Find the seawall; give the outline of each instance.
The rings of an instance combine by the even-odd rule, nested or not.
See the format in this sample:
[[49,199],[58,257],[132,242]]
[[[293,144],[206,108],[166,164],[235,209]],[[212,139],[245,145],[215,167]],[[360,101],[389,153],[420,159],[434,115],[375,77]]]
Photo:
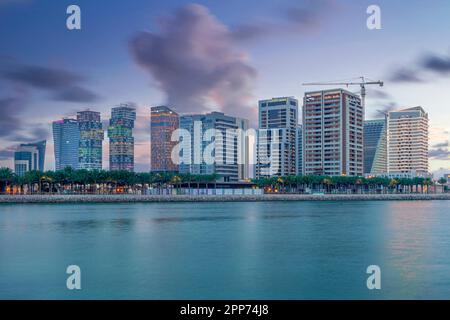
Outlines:
[[48,203],[74,203],[128,203],[139,202],[143,203],[148,202],[241,202],[264,201],[418,201],[441,200],[450,200],[450,193],[445,194],[388,194],[366,195],[311,195],[287,194],[243,195],[197,195],[193,196],[179,195],[81,195],[0,195],[0,204]]

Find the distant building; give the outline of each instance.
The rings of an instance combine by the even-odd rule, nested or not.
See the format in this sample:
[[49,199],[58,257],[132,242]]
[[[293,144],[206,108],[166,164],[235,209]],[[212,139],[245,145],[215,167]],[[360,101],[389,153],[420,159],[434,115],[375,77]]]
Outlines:
[[168,107],[163,106],[151,107],[151,172],[175,172],[179,171],[178,164],[172,161],[172,152],[177,143],[177,142],[171,140],[173,132],[179,128],[179,115]]
[[296,148],[297,156],[296,161],[297,165],[296,174],[297,176],[303,175],[303,129],[302,125],[298,125],[297,130],[296,141]]
[[363,130],[364,110],[359,96],[343,89],[333,89],[321,91],[307,92],[304,97],[303,118],[303,170],[305,175],[351,176],[363,176]]
[[44,171],[45,157],[46,145],[46,141],[41,141],[35,143],[21,144],[15,152],[14,157],[14,163],[15,173],[19,176],[23,175],[29,171]]
[[102,145],[104,138],[104,132],[101,120],[100,112],[88,111],[77,112],[77,120],[80,131],[79,154],[79,169],[93,170],[95,169],[102,170]]
[[[220,182],[234,182],[239,180],[240,171],[238,163],[238,128],[247,126],[246,120],[231,117],[219,112],[214,112],[204,115],[194,115],[182,116],[180,119],[180,129],[184,129],[189,132],[191,138],[181,141],[180,145],[182,149],[180,168],[180,173],[188,173],[201,175],[218,174]],[[248,158],[248,146],[244,152],[244,159]],[[247,174],[242,166],[241,176]],[[205,159],[205,155],[211,158]],[[245,149],[241,144],[240,148]]]
[[364,122],[364,173],[368,175],[376,175],[387,172],[387,123],[386,119],[379,119],[377,120],[369,120]]
[[78,152],[80,140],[80,132],[78,123],[76,119],[61,119],[63,120],[54,121],[52,125],[53,129],[54,148],[55,162],[55,166],[56,170],[62,170],[67,167],[70,167],[74,169],[78,169],[79,156]]
[[250,129],[249,124],[249,120],[241,118],[236,118],[236,124],[239,131],[238,132],[238,180],[246,180],[250,178],[250,143],[249,139],[248,130]]
[[389,175],[404,174],[408,174],[413,173],[419,176],[427,176],[429,172],[428,163],[428,115],[421,106],[412,108],[389,112],[388,115],[387,136],[388,152],[387,156],[388,162],[388,171]]
[[134,143],[133,130],[136,117],[136,109],[125,104],[116,107],[112,108],[110,121],[110,125],[108,129],[109,145],[109,162],[110,170],[117,170],[134,171]]
[[298,100],[291,97],[282,97],[259,101],[259,127],[257,139],[257,148],[256,177],[285,176],[297,174],[297,142],[298,106]]

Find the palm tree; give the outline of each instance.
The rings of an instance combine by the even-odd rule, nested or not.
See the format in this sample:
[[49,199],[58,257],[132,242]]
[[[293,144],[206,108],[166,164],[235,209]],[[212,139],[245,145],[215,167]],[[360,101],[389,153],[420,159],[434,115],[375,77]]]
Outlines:
[[14,178],[14,174],[12,170],[9,168],[0,168],[0,193],[5,193],[6,189],[7,189],[9,184],[13,182]]

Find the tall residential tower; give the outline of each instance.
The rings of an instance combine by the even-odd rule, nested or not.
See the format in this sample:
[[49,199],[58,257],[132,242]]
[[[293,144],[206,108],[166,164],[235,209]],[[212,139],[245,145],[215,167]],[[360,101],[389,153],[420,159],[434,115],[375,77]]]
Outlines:
[[117,170],[134,171],[134,143],[133,130],[136,117],[136,112],[135,108],[125,104],[120,105],[120,106],[112,108],[109,128],[108,129],[108,135],[110,143],[109,146],[109,162],[110,170]]
[[91,170],[95,169],[102,170],[102,143],[104,139],[104,133],[100,115],[101,113],[87,110],[88,111],[82,111],[77,113],[77,120],[80,131],[79,154],[79,169],[84,169]]
[[307,92],[304,97],[303,118],[303,170],[305,175],[352,176],[363,176],[363,130],[364,112],[360,97],[348,91],[341,89],[334,89],[321,91]]
[[172,152],[177,142],[171,140],[174,131],[179,128],[179,115],[168,107],[163,106],[151,107],[151,172],[178,172],[178,164],[172,160]]
[[387,138],[388,148],[388,173],[391,175],[398,174],[421,175],[427,175],[429,170],[428,163],[428,115],[422,107],[416,107],[396,111],[388,112]]

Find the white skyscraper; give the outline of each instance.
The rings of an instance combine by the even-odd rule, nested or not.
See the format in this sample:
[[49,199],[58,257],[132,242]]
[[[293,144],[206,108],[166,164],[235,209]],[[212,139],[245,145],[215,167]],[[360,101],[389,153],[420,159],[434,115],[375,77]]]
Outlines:
[[388,113],[388,126],[387,130],[388,146],[388,171],[389,175],[402,175],[406,174],[414,176],[428,175],[428,115],[422,107],[415,107],[391,112]]

